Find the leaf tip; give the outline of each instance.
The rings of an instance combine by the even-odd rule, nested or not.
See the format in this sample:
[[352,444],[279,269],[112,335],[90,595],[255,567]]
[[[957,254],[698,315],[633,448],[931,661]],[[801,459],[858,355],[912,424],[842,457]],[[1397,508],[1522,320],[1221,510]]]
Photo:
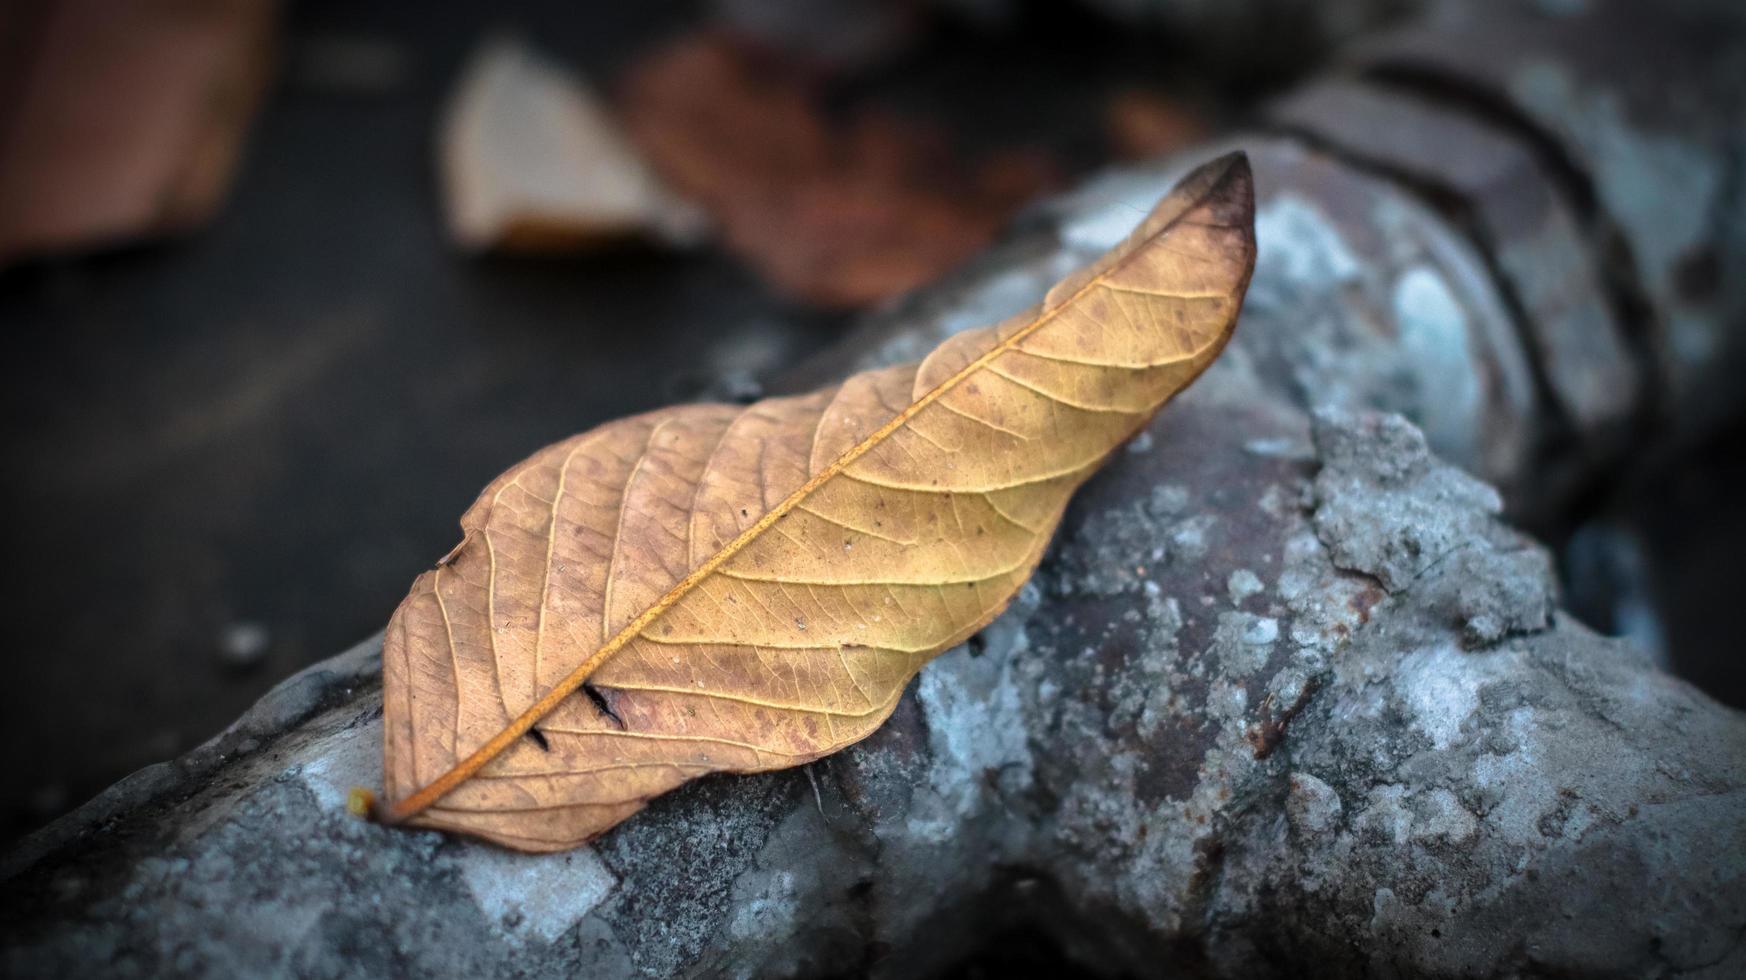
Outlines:
[[1254,176],[1247,153],[1239,149],[1224,154],[1202,164],[1182,180],[1180,187],[1192,188],[1212,199],[1221,219],[1235,226],[1251,225],[1254,217]]
[[1216,170],[1225,171],[1234,176],[1241,177],[1248,176],[1252,173],[1248,156],[1245,150],[1237,149],[1223,154],[1209,162],[1209,166]]

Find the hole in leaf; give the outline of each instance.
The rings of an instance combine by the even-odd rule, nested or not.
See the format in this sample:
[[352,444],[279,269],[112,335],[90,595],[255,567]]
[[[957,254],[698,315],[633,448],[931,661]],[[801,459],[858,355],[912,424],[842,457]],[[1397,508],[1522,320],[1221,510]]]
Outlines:
[[599,712],[612,720],[621,731],[625,728],[623,721],[614,710],[602,690],[592,684],[584,683],[581,688]]

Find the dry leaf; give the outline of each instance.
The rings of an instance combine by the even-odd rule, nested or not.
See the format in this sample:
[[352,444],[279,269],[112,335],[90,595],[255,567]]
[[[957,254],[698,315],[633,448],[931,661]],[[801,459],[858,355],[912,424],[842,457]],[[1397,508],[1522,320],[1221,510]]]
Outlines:
[[248,126],[269,85],[278,26],[278,4],[272,0],[144,0],[119,4],[103,0],[60,0],[52,3],[0,5],[0,265],[16,256],[121,244],[197,226],[215,214],[231,185]]
[[1014,211],[1055,183],[1055,166],[1040,152],[1008,152],[966,165],[952,154],[949,141],[919,125],[863,110],[842,121],[828,118],[815,86],[801,67],[720,35],[701,35],[673,44],[639,63],[627,76],[620,103],[627,130],[668,186],[711,213],[729,249],[749,263],[772,287],[803,301],[826,307],[852,307],[901,293],[940,275],[985,248]]
[[418,579],[385,633],[385,804],[381,820],[463,832],[529,851],[571,848],[615,825],[655,796],[703,773],[779,769],[821,757],[868,735],[890,714],[907,682],[929,659],[989,623],[1033,571],[1073,490],[1217,355],[1233,328],[1254,259],[1252,186],[1246,159],[1233,154],[1200,168],[1163,200],[1123,246],[1053,288],[1039,306],[1003,323],[951,337],[922,362],[862,373],[831,389],[751,405],[685,405],[617,421],[544,449],[496,479],[462,519],[465,538],[450,559]]
[[472,59],[445,114],[440,145],[445,209],[452,238],[467,248],[518,251],[566,251],[667,229],[683,213],[665,194],[607,112],[578,77],[543,59],[515,39],[500,38],[487,42]]

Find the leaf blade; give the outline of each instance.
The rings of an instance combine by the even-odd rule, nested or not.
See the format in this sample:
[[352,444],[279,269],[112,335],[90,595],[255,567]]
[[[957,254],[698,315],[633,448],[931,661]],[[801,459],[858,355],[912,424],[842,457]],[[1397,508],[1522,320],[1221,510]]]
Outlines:
[[[968,637],[997,615],[1035,568],[1073,489],[1213,359],[1230,335],[1253,262],[1252,193],[1246,163],[1233,155],[1200,168],[1167,196],[1121,247],[1055,287],[1032,313],[950,339],[920,363],[858,374],[831,390],[751,406],[683,406],[615,422],[544,449],[494,481],[461,521],[469,542],[451,564],[421,577],[389,626],[385,657],[387,820],[469,832],[528,850],[580,844],[669,788],[706,771],[753,771],[807,762],[867,735],[888,715],[908,680],[932,655]],[[611,696],[612,716],[572,693],[586,680]]]

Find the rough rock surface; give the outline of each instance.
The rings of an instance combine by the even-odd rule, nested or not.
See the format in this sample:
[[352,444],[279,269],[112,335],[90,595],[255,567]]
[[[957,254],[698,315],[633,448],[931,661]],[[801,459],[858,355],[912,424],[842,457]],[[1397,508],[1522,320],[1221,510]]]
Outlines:
[[1611,257],[1608,271],[1650,361],[1648,372],[1685,430],[1714,424],[1739,404],[1730,372],[1715,369],[1746,351],[1746,334],[1737,328],[1746,314],[1746,280],[1726,274],[1746,259],[1746,154],[1742,153],[1742,121],[1746,119],[1746,89],[1738,83],[1746,57],[1740,4],[1692,1],[1648,4],[1626,0],[1520,3],[1511,0],[1452,0],[1434,5],[1428,17],[1365,44],[1354,61],[1369,78],[1463,110],[1514,132],[1557,170],[1584,215],[1588,233]]
[[[285,689],[226,737],[236,757],[193,762],[109,813],[89,814],[5,883],[8,975],[254,975],[511,974],[805,976],[847,969],[902,976],[942,968],[1000,925],[1040,926],[1092,968],[1150,973],[1162,962],[1213,974],[1288,973],[1306,957],[1355,973],[1647,972],[1746,968],[1746,873],[1725,859],[1746,849],[1746,720],[1660,673],[1630,650],[1547,615],[1547,568],[1518,560],[1527,545],[1494,523],[1495,496],[1429,455],[1415,429],[1395,417],[1326,411],[1312,427],[1234,366],[1221,366],[1152,429],[1150,447],[1127,454],[1076,503],[1057,550],[1010,614],[924,671],[891,722],[863,744],[800,771],[702,781],[667,797],[593,846],[558,857],[523,856],[432,833],[387,830],[345,815],[346,788],[379,780],[380,706],[374,686],[343,695],[375,653],[370,645]],[[1363,503],[1412,516],[1417,556],[1404,567],[1406,521],[1341,519]],[[1467,650],[1474,618],[1488,618],[1487,644]],[[1233,438],[1269,449],[1211,452]]]

